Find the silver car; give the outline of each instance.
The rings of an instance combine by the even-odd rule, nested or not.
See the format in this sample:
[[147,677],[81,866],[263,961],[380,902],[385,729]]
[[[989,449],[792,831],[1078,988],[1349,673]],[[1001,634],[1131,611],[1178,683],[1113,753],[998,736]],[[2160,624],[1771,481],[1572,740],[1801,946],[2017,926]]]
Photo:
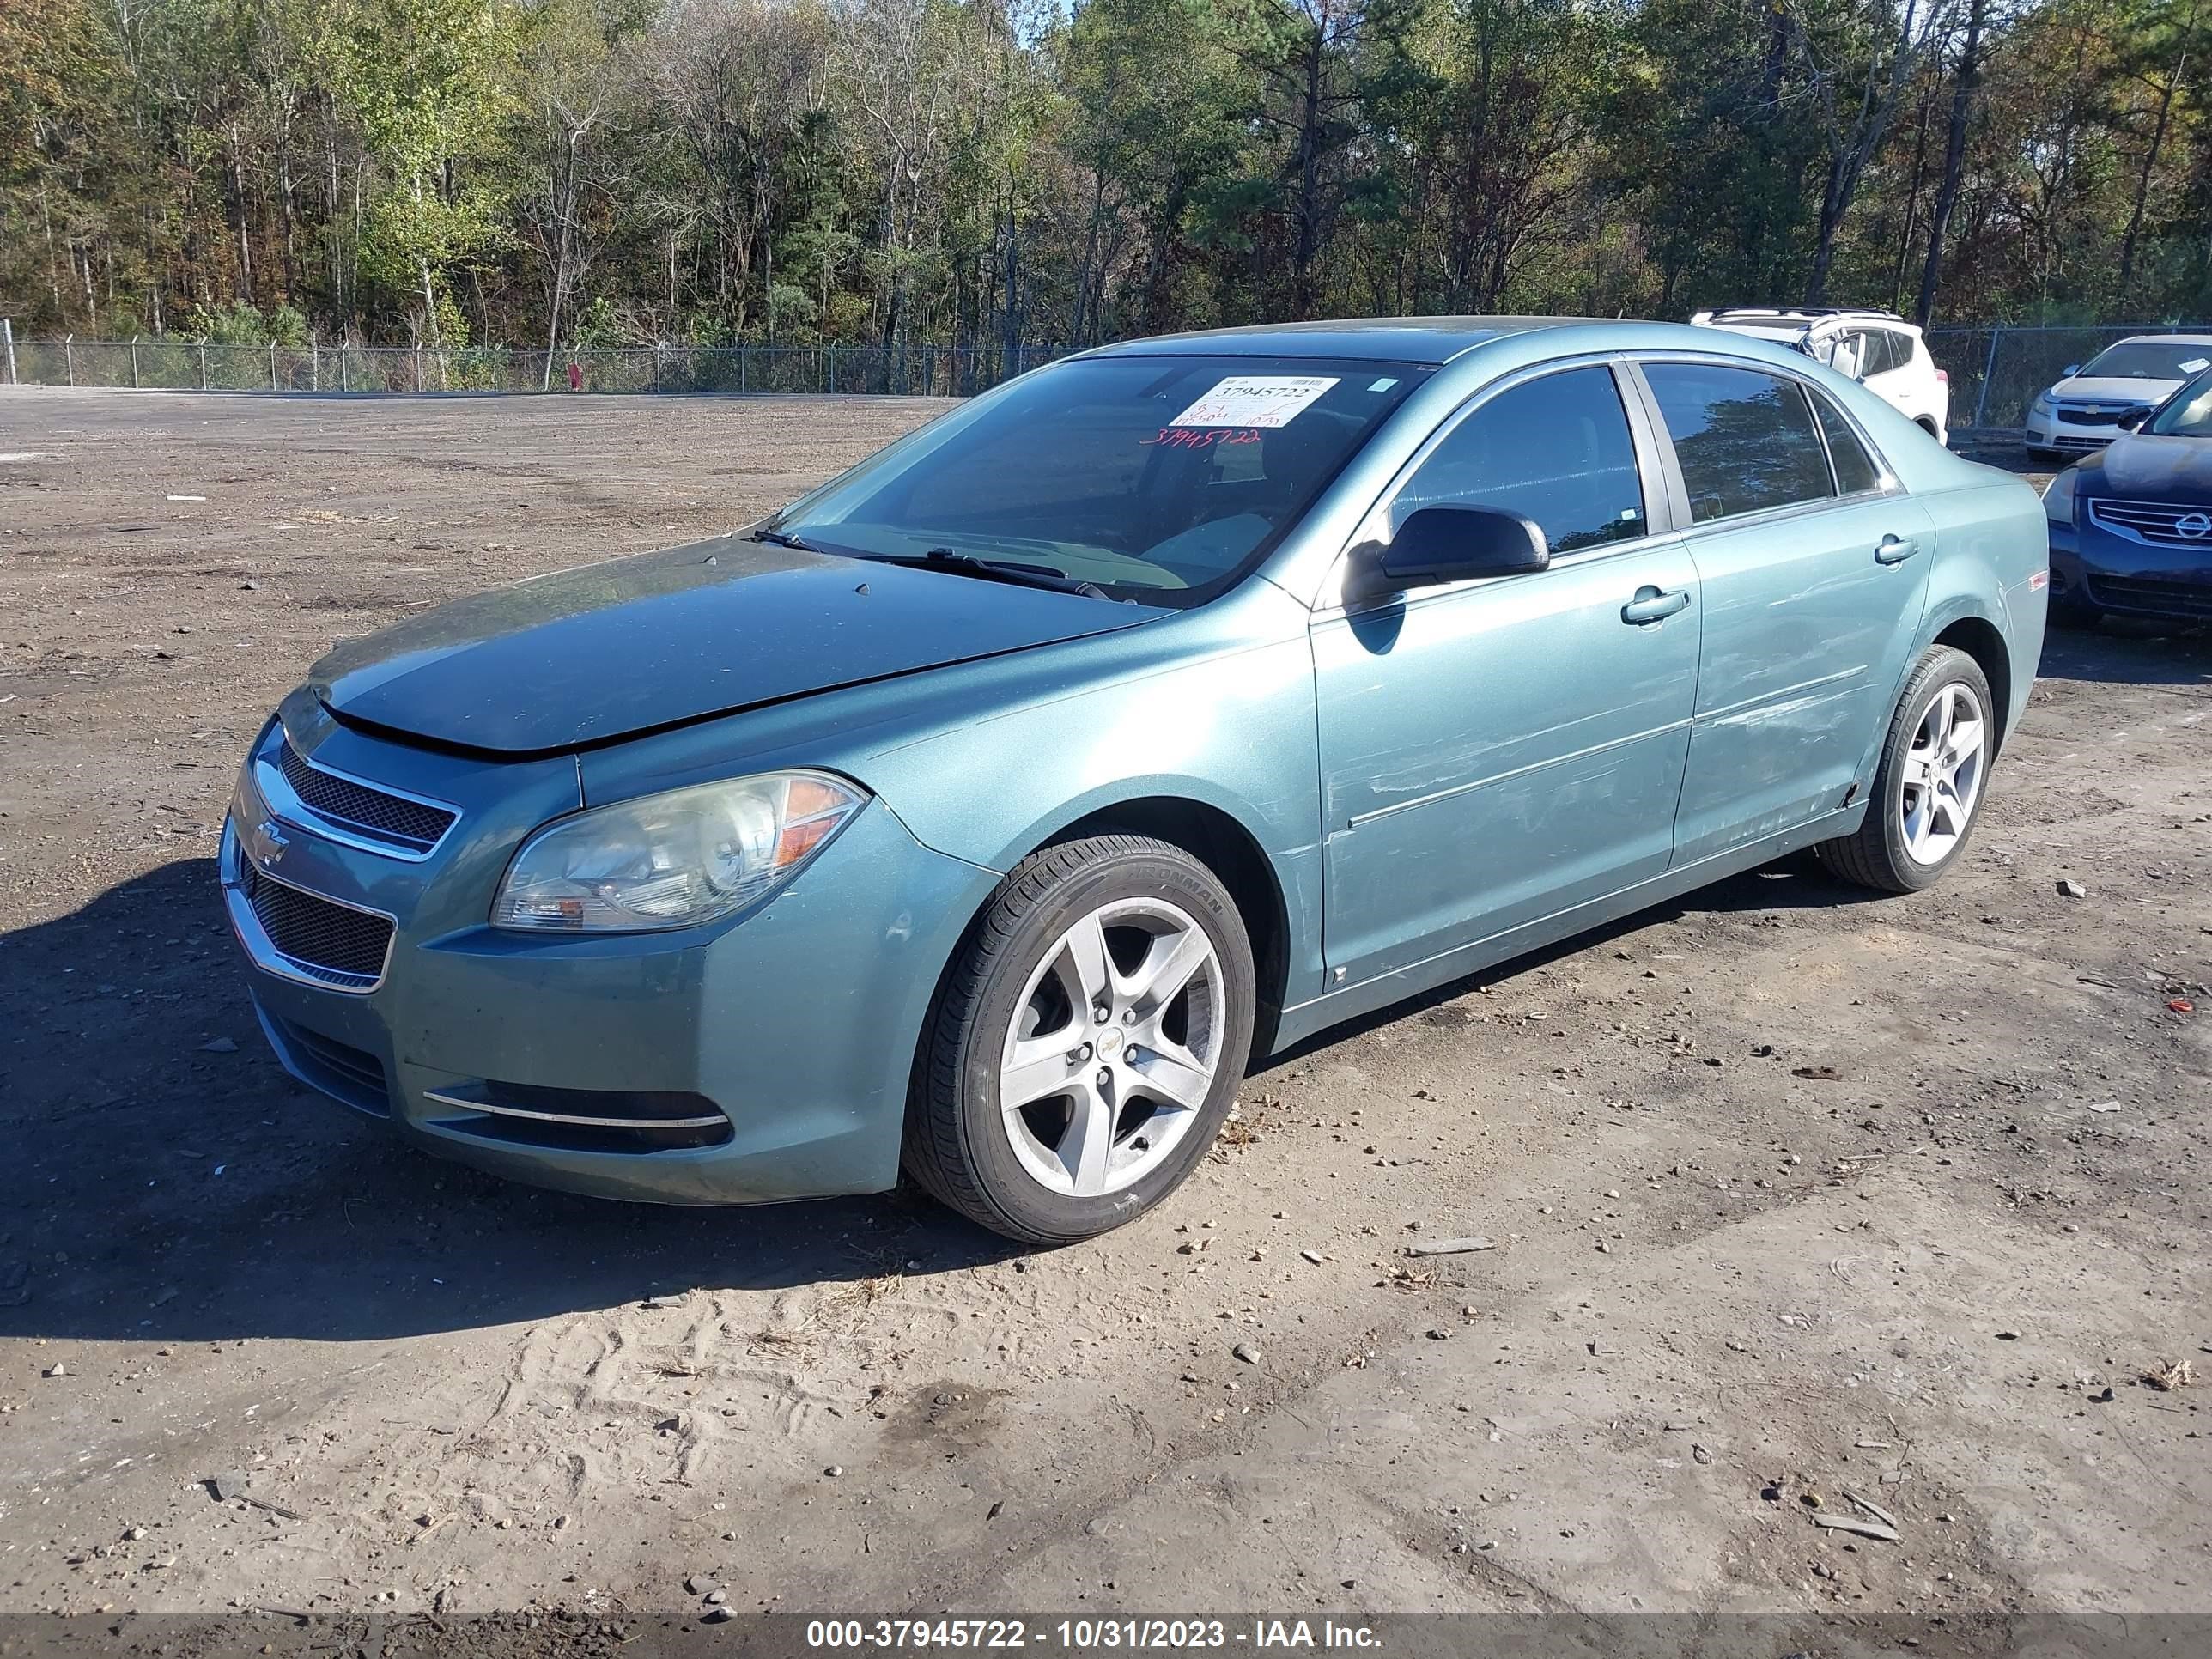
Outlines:
[[2103,448],[2120,436],[2122,418],[2130,411],[2160,404],[2189,379],[2212,366],[2212,333],[2132,336],[2106,348],[2087,364],[2068,365],[2061,380],[2032,400],[2027,414],[2024,440],[2031,459],[2047,460],[2088,453]]

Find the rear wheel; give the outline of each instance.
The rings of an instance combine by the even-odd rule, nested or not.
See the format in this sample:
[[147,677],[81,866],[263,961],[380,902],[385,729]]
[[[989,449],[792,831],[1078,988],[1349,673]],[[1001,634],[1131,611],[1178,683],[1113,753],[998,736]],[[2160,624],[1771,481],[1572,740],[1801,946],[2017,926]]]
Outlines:
[[1972,657],[1954,648],[1937,646],[1923,655],[1910,678],[1888,728],[1865,820],[1855,834],[1820,845],[1820,860],[1833,873],[1860,884],[1893,894],[1918,890],[1935,882],[1962,851],[1976,819],[1996,742],[1991,696],[1985,676]]
[[990,1229],[1030,1243],[1058,1244],[1092,1236],[1131,1221],[1176,1188],[1203,1155],[1225,1118],[1249,1054],[1256,998],[1250,944],[1234,902],[1209,869],[1179,848],[1144,837],[1109,834],[1042,850],[1011,872],[966,943],[942,990],[918,1063],[903,1152],[907,1170],[933,1196]]

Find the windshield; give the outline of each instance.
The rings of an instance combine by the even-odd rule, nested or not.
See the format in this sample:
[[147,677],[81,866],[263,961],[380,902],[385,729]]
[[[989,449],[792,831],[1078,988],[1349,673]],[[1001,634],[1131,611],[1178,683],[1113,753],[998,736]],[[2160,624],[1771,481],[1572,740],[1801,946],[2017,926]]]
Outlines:
[[1301,358],[1132,356],[1073,360],[1028,375],[925,428],[797,502],[769,526],[832,554],[921,559],[933,554],[1043,568],[1147,603],[1192,605],[1214,596],[1243,575],[1293,526],[1316,495],[1431,368],[1398,363]]
[[2123,342],[2108,348],[2078,371],[2079,377],[2182,380],[2212,366],[2212,344],[2200,340]]
[[2152,434],[2197,438],[2212,438],[2212,370],[2207,371],[2178,390],[2142,430]]

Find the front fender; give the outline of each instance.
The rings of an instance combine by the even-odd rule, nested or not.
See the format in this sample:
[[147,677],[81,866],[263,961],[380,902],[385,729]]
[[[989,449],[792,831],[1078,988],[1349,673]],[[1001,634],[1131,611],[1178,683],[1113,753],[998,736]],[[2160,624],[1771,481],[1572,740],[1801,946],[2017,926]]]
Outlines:
[[1196,801],[1239,824],[1270,865],[1285,908],[1291,999],[1318,985],[1321,887],[1317,755],[1310,647],[1303,635],[982,715],[970,724],[869,757],[860,769],[866,782],[926,848],[1002,872],[1073,824],[1123,803],[1164,799]]

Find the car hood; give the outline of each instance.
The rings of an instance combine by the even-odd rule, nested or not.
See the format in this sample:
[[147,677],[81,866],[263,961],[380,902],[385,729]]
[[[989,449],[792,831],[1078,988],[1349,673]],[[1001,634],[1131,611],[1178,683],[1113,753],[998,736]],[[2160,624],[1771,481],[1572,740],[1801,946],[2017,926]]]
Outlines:
[[1129,627],[1169,613],[1163,609],[802,551],[732,535],[637,557],[562,571],[462,599],[334,649],[310,671],[313,693],[342,721],[453,746],[509,754],[561,751],[846,686]]
[[2126,501],[2197,506],[2212,506],[2212,440],[2173,436],[2154,436],[2126,434],[2092,458],[2081,462],[2077,487],[2081,494]]
[[2056,399],[2088,403],[2130,405],[2152,405],[2161,402],[2183,383],[2179,379],[2171,380],[2121,377],[2075,377],[2061,380],[2051,389],[2050,396]]

